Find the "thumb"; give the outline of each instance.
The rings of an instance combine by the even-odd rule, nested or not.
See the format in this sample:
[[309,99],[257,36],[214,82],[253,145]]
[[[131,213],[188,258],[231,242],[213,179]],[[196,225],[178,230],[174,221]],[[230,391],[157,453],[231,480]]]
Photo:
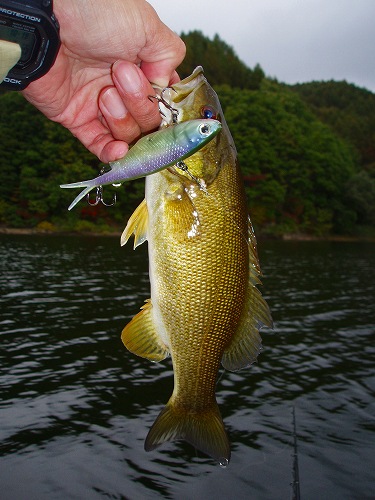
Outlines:
[[175,63],[170,60],[166,60],[154,62],[141,62],[141,68],[144,74],[152,86],[163,88],[178,82],[180,79],[175,69],[182,61],[184,57],[177,63]]
[[150,82],[162,88],[166,87],[170,84],[180,80],[175,70],[180,65],[184,58],[186,53],[186,48],[184,43],[181,38],[163,23],[159,20],[158,29],[151,31],[154,35],[149,37],[145,46],[138,55],[141,60],[141,68],[145,76]]

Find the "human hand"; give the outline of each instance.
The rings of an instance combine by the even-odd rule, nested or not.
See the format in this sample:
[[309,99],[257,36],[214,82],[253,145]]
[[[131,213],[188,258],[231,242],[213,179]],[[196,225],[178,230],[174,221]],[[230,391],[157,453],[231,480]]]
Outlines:
[[157,127],[161,121],[156,101],[151,103],[147,96],[155,93],[150,82],[165,87],[180,80],[175,70],[184,58],[185,46],[180,38],[161,22],[153,8],[144,0],[54,0],[54,11],[60,24],[61,47],[54,65],[46,75],[29,85],[23,92],[24,96],[50,119],[66,127],[93,153],[106,163],[124,156],[128,149],[128,145],[143,132],[147,132]]

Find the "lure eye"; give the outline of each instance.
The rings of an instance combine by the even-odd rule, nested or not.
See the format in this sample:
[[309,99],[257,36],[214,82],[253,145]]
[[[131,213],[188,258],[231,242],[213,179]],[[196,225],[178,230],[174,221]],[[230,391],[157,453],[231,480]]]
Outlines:
[[206,124],[203,124],[199,126],[199,131],[201,135],[205,136],[209,135],[210,131],[210,126]]
[[207,119],[216,119],[217,116],[214,108],[208,105],[204,105],[206,106],[202,106],[201,110],[201,114],[202,118]]

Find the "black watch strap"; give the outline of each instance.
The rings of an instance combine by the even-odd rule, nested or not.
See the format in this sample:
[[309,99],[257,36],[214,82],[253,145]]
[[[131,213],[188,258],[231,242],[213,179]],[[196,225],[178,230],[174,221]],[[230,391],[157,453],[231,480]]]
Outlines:
[[29,3],[28,4],[41,9],[39,10],[43,10],[50,15],[52,15],[53,11],[53,0],[26,0],[25,3]]

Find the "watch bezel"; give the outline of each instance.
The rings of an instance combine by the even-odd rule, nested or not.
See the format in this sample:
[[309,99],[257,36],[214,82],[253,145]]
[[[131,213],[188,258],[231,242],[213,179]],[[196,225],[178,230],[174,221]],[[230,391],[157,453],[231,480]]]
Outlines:
[[[20,62],[15,65],[9,72],[7,76],[0,85],[0,89],[17,90],[23,90],[33,81],[38,79],[47,73],[54,63],[60,46],[59,27],[57,20],[51,11],[51,2],[46,2],[49,8],[44,11],[37,7],[30,7],[30,0],[27,5],[9,0],[0,0],[0,20],[4,19],[4,24],[11,25],[20,30],[22,26],[27,30],[34,30],[38,39],[39,44],[31,61],[26,65]],[[40,6],[43,2],[37,2]]]

